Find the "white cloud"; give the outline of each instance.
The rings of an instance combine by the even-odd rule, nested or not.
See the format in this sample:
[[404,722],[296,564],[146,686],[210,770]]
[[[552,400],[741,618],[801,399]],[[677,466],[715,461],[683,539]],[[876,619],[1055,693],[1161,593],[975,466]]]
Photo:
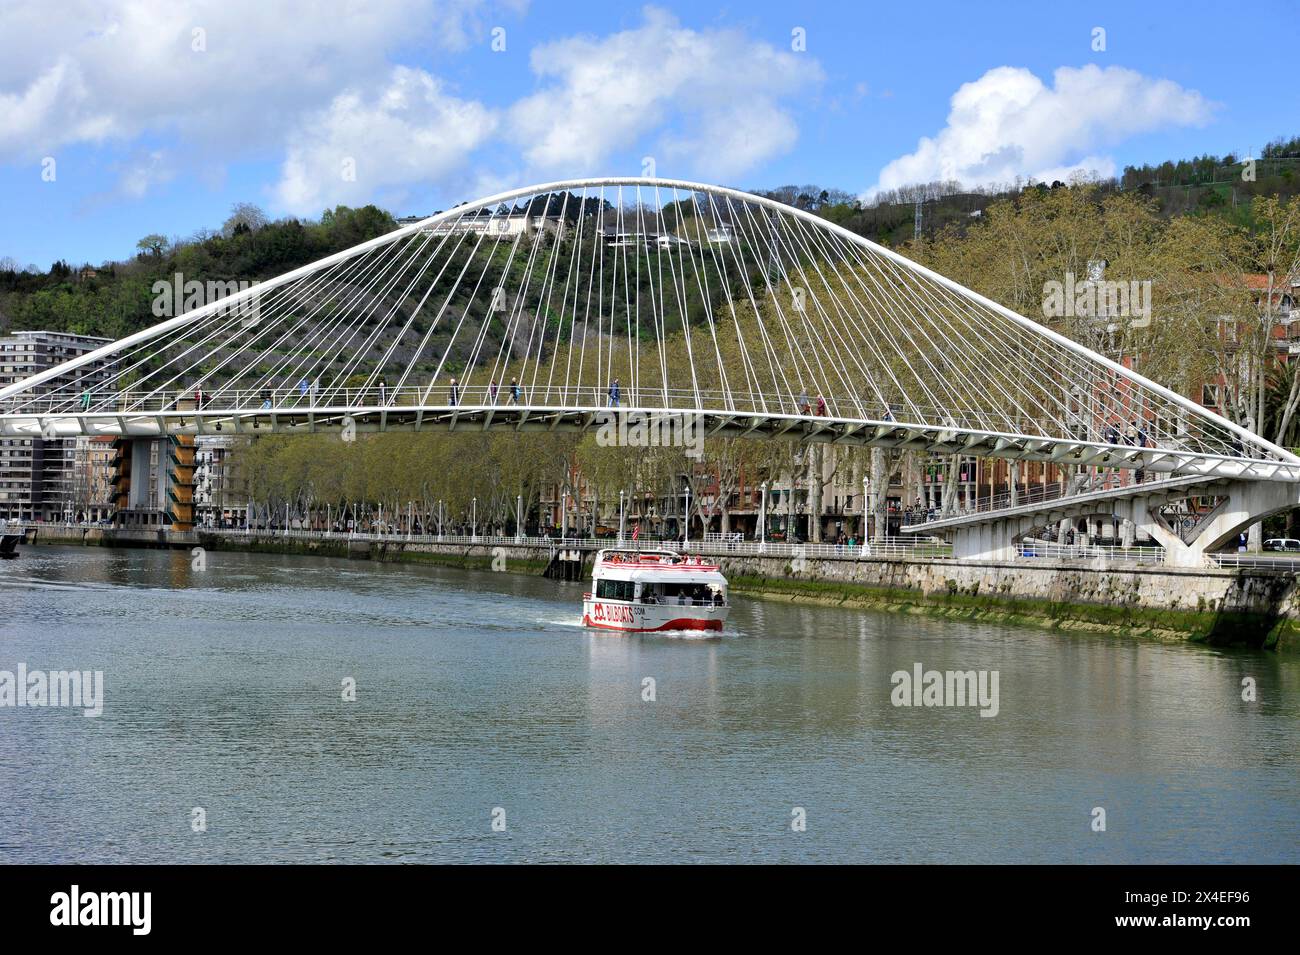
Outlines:
[[200,146],[219,146],[226,155],[279,143],[287,127],[303,110],[319,108],[345,86],[380,79],[390,71],[389,53],[417,44],[442,48],[460,48],[477,25],[480,0],[388,0],[333,6],[313,0],[223,0],[219,3],[106,0],[5,0],[0,55],[0,160],[28,160],[70,144],[118,139],[126,142],[143,134],[176,132]]
[[[369,95],[353,89],[338,95],[327,109],[308,116],[295,128],[275,191],[278,206],[299,214],[317,214],[322,208],[342,202],[354,204],[368,201],[383,190],[421,181],[436,180],[461,169],[472,152],[485,142],[497,125],[497,116],[479,103],[450,96],[437,78],[422,70],[396,66],[387,83]],[[355,179],[347,179],[345,172],[355,172]]]
[[648,135],[671,124],[677,128],[646,148],[659,150],[656,172],[670,176],[685,166],[689,172],[727,178],[792,148],[799,132],[792,111],[781,102],[816,85],[823,79],[820,66],[805,53],[784,52],[735,30],[697,31],[680,26],[670,12],[647,6],[642,26],[602,38],[575,37],[540,46],[533,51],[530,64],[539,78],[551,84],[514,104],[509,113],[509,133],[535,171],[568,175],[603,170],[612,152],[637,147]]
[[[816,60],[733,29],[689,29],[664,10],[648,7],[640,24],[622,32],[557,40],[532,49],[532,82],[502,112],[443,85],[437,67],[410,57],[486,40],[497,13],[522,9],[527,0],[369,0],[364,4],[310,0],[244,0],[155,2],[151,0],[7,0],[0,39],[0,162],[30,162],[80,144],[106,144],[121,158],[103,162],[93,202],[141,198],[182,173],[219,184],[229,163],[279,161],[279,174],[269,188],[274,209],[312,215],[337,202],[405,202],[407,189],[431,182],[456,191],[499,182],[596,171],[638,172],[643,152],[656,157],[658,173],[728,180],[794,147],[799,135],[795,99],[815,90],[824,77]],[[356,160],[355,182],[340,175],[344,158]],[[636,167],[610,170],[615,153]],[[524,48],[516,30],[511,51]]]
[[1209,119],[1213,106],[1198,93],[1168,80],[1152,78],[1122,67],[1101,68],[1092,64],[1079,68],[1061,67],[1054,72],[1054,87],[1049,87],[1025,68],[999,67],[960,87],[953,96],[946,127],[933,138],[921,138],[916,150],[885,165],[872,192],[923,182],[957,180],[967,186],[1008,183],[1020,177],[1049,181],[1091,171],[1104,176],[1116,172],[1113,159],[1088,151],[1116,144],[1131,136],[1161,128],[1203,124]]

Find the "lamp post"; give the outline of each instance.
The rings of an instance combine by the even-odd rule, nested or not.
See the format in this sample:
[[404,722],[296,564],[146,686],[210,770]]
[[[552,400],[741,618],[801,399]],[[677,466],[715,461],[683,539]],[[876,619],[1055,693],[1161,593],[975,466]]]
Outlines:
[[516,541],[520,543],[523,539],[522,508],[522,495],[517,495],[516,506]]
[[687,549],[689,545],[690,505],[690,482],[688,475],[685,486],[685,526],[683,534],[683,550]]
[[759,529],[760,553],[765,552],[766,523],[766,514],[768,487],[768,483],[765,479],[761,484],[760,508],[758,521]]
[[868,536],[869,493],[868,495],[869,483],[869,477],[864,474],[862,481],[862,541],[864,546]]
[[618,541],[620,546],[623,544],[625,536],[625,491],[620,488],[619,495],[619,530]]
[[407,540],[411,539],[412,533],[413,501],[408,501]]
[[477,542],[477,520],[476,516],[477,502],[477,497],[472,497],[471,524],[471,542]]
[[561,506],[561,541],[567,539],[567,507],[568,493],[566,488],[562,493]]

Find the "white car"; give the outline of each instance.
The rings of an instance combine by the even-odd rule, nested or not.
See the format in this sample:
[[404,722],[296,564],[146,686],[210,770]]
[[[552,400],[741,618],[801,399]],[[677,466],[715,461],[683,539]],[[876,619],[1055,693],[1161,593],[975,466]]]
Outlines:
[[1263,549],[1267,551],[1296,552],[1300,552],[1300,540],[1288,538],[1278,538],[1264,541],[1263,545]]

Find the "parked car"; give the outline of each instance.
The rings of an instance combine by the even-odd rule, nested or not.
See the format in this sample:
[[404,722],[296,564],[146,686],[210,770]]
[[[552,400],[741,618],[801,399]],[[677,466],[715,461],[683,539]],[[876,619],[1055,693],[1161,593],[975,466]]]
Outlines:
[[1300,552],[1300,540],[1287,538],[1278,538],[1264,541],[1263,545],[1263,549],[1267,551],[1292,552]]

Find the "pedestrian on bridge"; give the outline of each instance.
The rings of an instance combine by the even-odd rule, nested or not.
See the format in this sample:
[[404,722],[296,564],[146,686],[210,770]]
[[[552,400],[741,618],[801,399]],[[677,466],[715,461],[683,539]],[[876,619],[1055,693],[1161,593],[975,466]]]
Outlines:
[[306,397],[309,389],[309,382],[305,376],[300,379],[298,384],[298,388],[300,399]]
[[495,406],[497,402],[498,394],[498,386],[494,379],[490,384],[490,394],[491,404]]
[[381,406],[386,404],[386,381],[381,377],[378,382],[379,398],[379,403]]
[[83,412],[88,411],[91,404],[91,393],[89,389],[84,389],[80,397],[81,408]]
[[449,391],[449,405],[454,407],[458,405],[459,401],[459,386],[456,378],[453,377],[450,382]]
[[799,413],[805,415],[810,414],[811,409],[808,395],[806,389],[802,389],[798,401]]
[[520,397],[520,388],[518,384],[517,379],[512,377],[510,388],[511,394],[511,404],[518,405]]
[[615,376],[609,387],[608,396],[609,394],[610,407],[618,408],[620,401],[620,384],[619,379]]

